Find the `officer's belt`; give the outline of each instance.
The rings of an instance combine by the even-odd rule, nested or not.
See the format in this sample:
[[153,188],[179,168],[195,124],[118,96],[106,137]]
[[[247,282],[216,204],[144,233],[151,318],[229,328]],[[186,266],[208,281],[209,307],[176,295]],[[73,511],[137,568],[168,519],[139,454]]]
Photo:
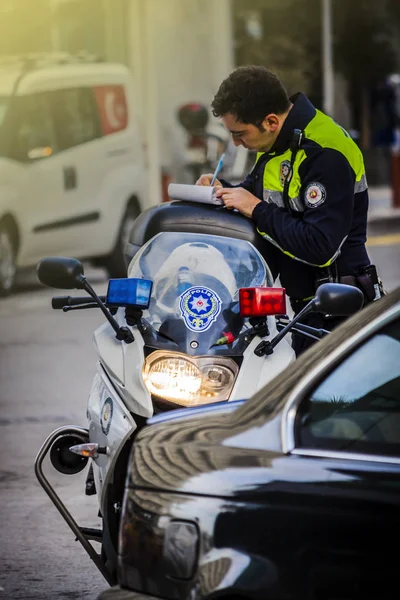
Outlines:
[[[351,275],[342,275],[337,277],[337,283],[340,283],[356,287],[362,291],[367,302],[371,302],[374,300],[375,294],[374,286],[370,277],[368,274],[362,274],[357,276]],[[294,298],[290,297],[290,301],[297,306],[300,304],[305,303],[311,300],[314,296],[303,298]]]

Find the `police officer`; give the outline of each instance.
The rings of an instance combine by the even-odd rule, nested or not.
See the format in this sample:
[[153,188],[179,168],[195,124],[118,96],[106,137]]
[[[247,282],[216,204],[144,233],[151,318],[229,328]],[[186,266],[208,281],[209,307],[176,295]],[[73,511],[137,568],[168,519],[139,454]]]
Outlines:
[[[375,268],[370,262],[365,246],[368,203],[368,190],[363,159],[361,151],[345,130],[328,116],[316,109],[302,92],[290,98],[278,77],[262,66],[237,67],[222,83],[212,102],[213,115],[220,118],[236,144],[258,152],[254,169],[239,186],[234,186],[223,180],[216,180],[217,196],[222,198],[227,209],[236,209],[254,221],[260,234],[269,242],[267,260],[274,276],[278,276],[289,297],[293,309],[296,315],[314,295],[317,287],[323,282],[334,281],[355,285],[363,291],[366,303],[378,298],[382,292]],[[312,314],[304,322],[312,326],[333,329],[342,319],[334,319]],[[297,356],[312,343],[307,337],[293,334],[293,346]],[[198,178],[197,185],[210,185],[211,173]]]

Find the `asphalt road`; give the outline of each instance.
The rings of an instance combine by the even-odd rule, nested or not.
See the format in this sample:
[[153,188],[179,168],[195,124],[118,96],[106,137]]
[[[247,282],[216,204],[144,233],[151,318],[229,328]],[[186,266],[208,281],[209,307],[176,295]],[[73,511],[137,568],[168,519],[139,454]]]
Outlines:
[[[91,339],[93,329],[104,321],[97,310],[64,314],[51,309],[50,302],[53,291],[35,286],[0,301],[0,526],[0,600],[29,600],[81,599],[94,600],[107,584],[79,543],[74,541],[74,536],[37,482],[33,468],[34,459],[42,443],[49,433],[59,426],[67,424],[85,425],[86,403],[93,375],[96,357]],[[57,483],[57,493],[67,501],[71,512],[89,527],[99,526],[95,497],[84,497],[84,474],[73,476],[60,475],[49,465],[45,472],[47,476]],[[100,271],[102,283],[95,286],[98,292],[104,292],[104,277]]]
[[[96,358],[92,342],[92,332],[104,320],[97,310],[63,314],[50,308],[50,298],[58,292],[37,286],[32,277],[32,285],[18,290],[12,297],[0,300],[0,573],[0,600],[34,600],[76,599],[95,600],[107,584],[60,516],[36,480],[33,467],[34,458],[47,435],[57,427],[66,424],[85,425],[86,403],[93,375]],[[375,224],[370,227],[369,253],[389,291],[400,285],[400,227],[392,229]],[[45,474],[57,483],[57,491],[81,523],[91,527],[99,526],[95,498],[83,495],[85,473],[68,477],[57,474],[49,464]],[[89,271],[88,275],[98,293],[105,292],[105,279],[101,271]]]

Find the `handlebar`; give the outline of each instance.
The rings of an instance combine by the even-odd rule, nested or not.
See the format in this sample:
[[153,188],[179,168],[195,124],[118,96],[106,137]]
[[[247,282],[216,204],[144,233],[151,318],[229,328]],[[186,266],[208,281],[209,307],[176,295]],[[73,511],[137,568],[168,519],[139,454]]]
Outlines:
[[[63,296],[52,297],[52,309],[62,309],[67,306],[77,306],[94,302],[90,296],[79,297]],[[98,296],[105,303],[106,296]]]
[[[326,335],[327,335],[331,332],[321,328],[316,328],[300,323],[298,323],[292,328],[291,332],[299,333],[307,337],[310,337],[314,339],[322,339]],[[283,319],[277,321],[277,328],[279,332],[291,321],[289,320]]]

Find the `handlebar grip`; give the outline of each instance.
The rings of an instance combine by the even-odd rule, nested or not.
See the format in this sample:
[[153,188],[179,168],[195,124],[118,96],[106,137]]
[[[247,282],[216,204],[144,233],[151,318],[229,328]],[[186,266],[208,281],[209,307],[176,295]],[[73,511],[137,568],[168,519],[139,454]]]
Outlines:
[[52,297],[52,309],[62,309],[66,306],[71,306],[78,305],[90,302],[91,300],[90,296],[80,297],[62,296],[57,297]]
[[[52,309],[62,309],[66,306],[76,306],[84,304],[92,303],[93,299],[89,295],[82,297],[60,296],[52,297]],[[105,302],[106,296],[98,296],[102,302]]]

